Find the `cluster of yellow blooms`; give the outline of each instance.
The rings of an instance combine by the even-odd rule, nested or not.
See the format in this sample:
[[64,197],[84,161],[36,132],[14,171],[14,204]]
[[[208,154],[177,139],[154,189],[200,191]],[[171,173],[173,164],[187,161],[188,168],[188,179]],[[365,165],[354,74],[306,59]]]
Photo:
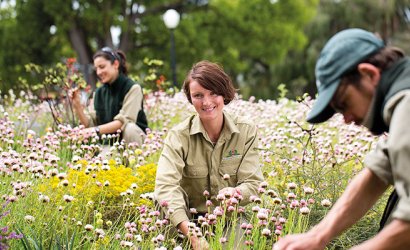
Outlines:
[[40,185],[39,190],[41,193],[46,194],[55,199],[61,200],[64,195],[69,195],[74,197],[73,203],[84,204],[89,201],[98,202],[102,201],[106,204],[111,204],[115,202],[120,198],[122,193],[131,190],[131,186],[139,179],[132,173],[132,169],[121,165],[115,166],[111,160],[106,168],[98,165],[83,167],[78,170],[74,169],[69,169],[66,175],[56,175],[44,181],[42,185]]
[[140,194],[146,193],[153,192],[155,187],[155,180],[157,167],[155,163],[151,163],[144,165],[137,168],[137,172],[136,174],[138,177],[136,183],[138,187],[136,192]]

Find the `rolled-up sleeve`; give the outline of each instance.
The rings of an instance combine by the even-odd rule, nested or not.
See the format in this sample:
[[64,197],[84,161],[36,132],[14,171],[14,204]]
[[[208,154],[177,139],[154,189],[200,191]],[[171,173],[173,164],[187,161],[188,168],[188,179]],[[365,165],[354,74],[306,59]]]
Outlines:
[[257,150],[257,146],[258,140],[257,130],[255,126],[249,126],[248,137],[247,141],[245,145],[246,149],[240,166],[238,170],[238,187],[241,191],[243,198],[240,205],[247,205],[250,201],[250,196],[257,195],[258,188],[260,184],[263,180],[263,176],[259,162],[259,155]]
[[143,96],[141,88],[139,84],[134,84],[125,96],[123,101],[123,105],[119,113],[114,118],[114,120],[118,120],[122,122],[122,125],[121,130],[125,130],[124,129],[128,122],[129,123],[136,123],[137,117],[138,114],[141,109],[142,106]]
[[[177,226],[180,222],[189,220],[187,213],[187,195],[180,184],[182,178],[182,174],[185,164],[183,156],[184,152],[181,137],[176,130],[170,130],[164,142],[164,147],[158,163],[155,187],[155,198],[157,202],[161,203],[165,200],[168,204],[168,209],[164,209],[164,211],[174,226]],[[169,213],[169,209],[174,212]]]
[[388,155],[388,141],[386,136],[379,137],[379,139],[375,148],[367,154],[365,158],[363,163],[365,167],[369,169],[385,183],[388,184],[393,185],[394,181],[393,180],[393,176],[390,161]]
[[409,126],[410,122],[410,95],[406,95],[396,106],[394,109],[390,125],[390,134],[387,142],[388,148],[388,152],[392,168],[394,182],[394,186],[400,199],[396,209],[392,216],[395,218],[410,221],[410,130]]

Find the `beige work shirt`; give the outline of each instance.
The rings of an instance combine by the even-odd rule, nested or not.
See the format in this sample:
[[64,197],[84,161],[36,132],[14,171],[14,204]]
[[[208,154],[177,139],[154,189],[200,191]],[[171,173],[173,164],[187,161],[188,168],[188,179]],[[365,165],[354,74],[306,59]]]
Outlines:
[[372,171],[387,184],[394,185],[399,196],[399,201],[390,218],[401,219],[406,221],[410,221],[410,114],[410,90],[406,90],[398,93],[391,98],[387,103],[383,111],[383,119],[389,126],[389,132],[388,136],[382,136],[377,143],[376,148],[367,155],[364,160],[364,165]]
[[[125,96],[123,101],[123,105],[119,113],[114,118],[114,120],[118,120],[122,122],[121,130],[124,131],[128,123],[132,123],[135,124],[137,120],[137,116],[142,107],[143,96],[140,84],[134,84]],[[89,128],[97,125],[96,117],[96,112],[93,103],[91,103],[86,110],[85,114],[89,121]]]
[[[219,205],[216,196],[221,189],[227,187],[238,187],[241,191],[243,198],[240,204],[244,205],[248,203],[251,195],[257,195],[257,189],[263,178],[259,161],[259,155],[256,149],[258,141],[257,129],[251,122],[243,118],[234,116],[224,112],[224,126],[217,143],[213,145],[202,124],[198,115],[193,115],[169,131],[165,141],[163,150],[158,163],[155,191],[155,197],[158,202],[165,201],[169,203],[169,208],[173,210],[172,214],[166,212],[175,227],[181,222],[189,219],[189,208],[196,208],[199,213],[207,213],[207,208],[205,204],[207,199],[203,194],[205,190],[209,191],[213,205]],[[227,174],[231,177],[225,181],[223,176]]]

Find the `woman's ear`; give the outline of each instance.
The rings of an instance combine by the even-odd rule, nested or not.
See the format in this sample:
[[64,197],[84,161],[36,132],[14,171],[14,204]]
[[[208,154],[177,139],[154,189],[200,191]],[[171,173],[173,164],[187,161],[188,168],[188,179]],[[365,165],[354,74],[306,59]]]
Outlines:
[[380,80],[381,74],[380,69],[372,64],[368,63],[360,63],[357,67],[359,74],[360,72],[361,78],[365,78],[369,79],[372,85],[377,86],[377,85]]
[[119,69],[120,65],[120,64],[119,60],[114,60],[113,65],[116,69]]

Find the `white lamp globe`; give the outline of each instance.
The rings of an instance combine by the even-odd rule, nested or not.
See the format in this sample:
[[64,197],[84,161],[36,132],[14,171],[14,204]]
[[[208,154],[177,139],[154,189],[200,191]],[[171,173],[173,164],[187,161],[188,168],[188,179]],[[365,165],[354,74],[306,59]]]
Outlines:
[[177,11],[173,9],[169,9],[164,13],[163,18],[165,24],[168,29],[173,29],[177,27],[179,23],[180,19],[180,15]]

